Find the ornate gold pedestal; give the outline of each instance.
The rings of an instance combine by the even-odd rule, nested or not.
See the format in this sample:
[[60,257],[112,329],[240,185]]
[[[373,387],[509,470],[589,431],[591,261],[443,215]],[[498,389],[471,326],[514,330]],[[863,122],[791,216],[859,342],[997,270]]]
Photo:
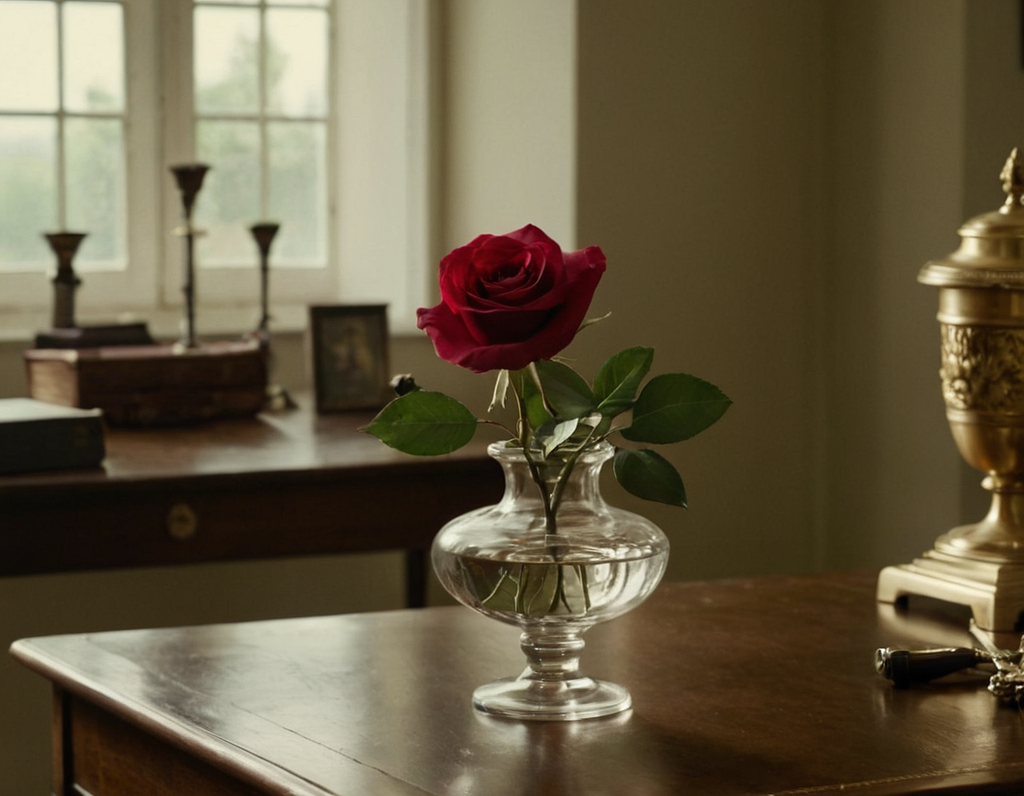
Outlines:
[[969,464],[987,474],[982,485],[993,494],[989,514],[979,523],[957,527],[937,539],[934,548],[910,564],[884,568],[878,579],[877,598],[891,603],[910,595],[922,595],[970,606],[978,626],[1003,633],[1018,629],[1024,613],[1024,206],[1024,180],[1015,148],[1001,175],[1007,198],[1001,210],[974,218],[960,228],[961,246],[947,260],[928,263],[919,274],[919,282],[939,287],[939,319],[942,332],[942,387],[950,428],[960,453]]
[[989,562],[946,554],[936,550],[926,552],[912,563],[884,568],[879,575],[877,594],[879,601],[892,603],[911,595],[922,595],[970,607],[975,621],[981,628],[995,632],[1009,632],[1020,630],[1019,615],[1024,606],[1024,565],[1019,563]]

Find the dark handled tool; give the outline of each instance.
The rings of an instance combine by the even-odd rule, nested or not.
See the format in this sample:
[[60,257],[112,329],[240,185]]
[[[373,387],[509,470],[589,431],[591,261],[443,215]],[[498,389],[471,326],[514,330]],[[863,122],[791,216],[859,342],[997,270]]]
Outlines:
[[876,667],[878,672],[891,681],[897,687],[903,688],[915,683],[924,683],[952,673],[975,667],[979,665],[992,663],[992,655],[976,649],[960,647],[920,650],[881,648],[876,651]]

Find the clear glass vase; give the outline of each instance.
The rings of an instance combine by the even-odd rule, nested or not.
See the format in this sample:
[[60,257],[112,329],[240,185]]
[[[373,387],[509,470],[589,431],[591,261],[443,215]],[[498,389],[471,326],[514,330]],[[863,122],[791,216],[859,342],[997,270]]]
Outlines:
[[[663,532],[645,517],[607,505],[601,494],[598,475],[615,450],[606,442],[580,456],[566,482],[554,517],[554,533],[546,516],[540,492],[521,449],[494,442],[488,451],[502,466],[507,482],[501,502],[456,517],[439,532],[432,545],[432,564],[443,586],[460,602],[489,617],[522,628],[521,647],[529,665],[519,677],[503,679],[477,688],[472,699],[477,709],[489,714],[520,719],[573,720],[605,716],[627,710],[631,705],[630,694],[622,686],[590,678],[580,671],[579,660],[584,647],[583,633],[591,626],[618,617],[643,602],[660,582],[668,560],[669,544]],[[563,462],[550,462],[539,470],[552,490]]]

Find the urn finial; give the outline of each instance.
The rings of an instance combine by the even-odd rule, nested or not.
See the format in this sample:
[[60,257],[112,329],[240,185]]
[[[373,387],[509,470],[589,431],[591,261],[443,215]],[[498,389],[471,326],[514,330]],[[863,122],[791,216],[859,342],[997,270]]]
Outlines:
[[1018,148],[1014,147],[1000,174],[1003,190],[1008,195],[1003,207],[1007,210],[1021,205],[1021,199],[1024,194],[1024,172],[1022,172],[1022,166],[1018,159]]

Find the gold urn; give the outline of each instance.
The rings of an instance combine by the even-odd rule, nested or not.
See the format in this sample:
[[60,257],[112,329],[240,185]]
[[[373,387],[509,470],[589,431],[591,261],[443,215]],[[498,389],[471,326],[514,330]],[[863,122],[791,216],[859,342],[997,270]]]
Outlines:
[[1024,610],[1024,205],[1024,174],[1015,148],[1000,175],[1007,198],[1000,210],[975,217],[960,227],[961,245],[947,259],[926,263],[917,281],[940,288],[938,319],[941,330],[941,383],[949,425],[960,454],[973,467],[986,474],[981,484],[991,493],[991,507],[986,517],[977,523],[954,528],[936,540],[934,548],[910,564],[884,568],[879,575],[877,597],[882,602],[899,602],[911,595],[922,595],[971,607],[974,620],[981,628],[998,632],[1019,631]]

